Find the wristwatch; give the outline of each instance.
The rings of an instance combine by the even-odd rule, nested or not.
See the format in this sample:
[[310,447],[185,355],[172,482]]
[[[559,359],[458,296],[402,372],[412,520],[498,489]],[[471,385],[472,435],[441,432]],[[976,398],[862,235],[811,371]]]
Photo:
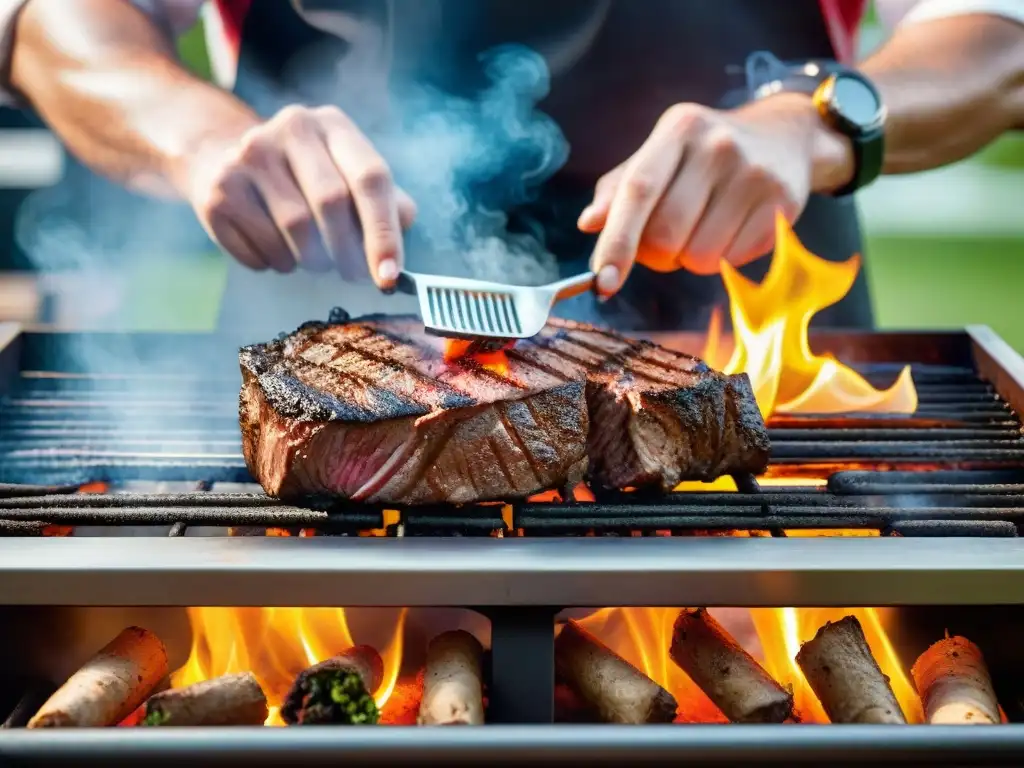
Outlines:
[[749,97],[755,99],[764,98],[780,92],[799,92],[811,96],[821,116],[828,126],[851,141],[854,158],[854,174],[850,183],[832,193],[835,197],[848,195],[868,185],[880,175],[883,166],[885,134],[886,110],[878,90],[867,77],[855,70],[832,61],[783,62],[767,52],[759,51],[748,56],[744,69]]
[[884,158],[886,110],[878,90],[868,78],[854,70],[844,69],[829,74],[814,90],[812,98],[822,119],[834,130],[849,139],[852,145],[854,162],[854,173],[850,183],[832,193],[836,197],[848,195],[870,184],[881,174]]

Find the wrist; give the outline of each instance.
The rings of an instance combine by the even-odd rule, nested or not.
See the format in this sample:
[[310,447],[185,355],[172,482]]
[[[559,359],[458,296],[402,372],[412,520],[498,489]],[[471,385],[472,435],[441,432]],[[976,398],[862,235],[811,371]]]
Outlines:
[[190,196],[198,177],[205,173],[215,172],[223,156],[237,146],[248,131],[261,124],[260,118],[243,104],[239,103],[210,113],[208,118],[189,126],[180,134],[165,154],[164,175],[177,192],[187,200]]
[[795,92],[782,92],[763,98],[744,108],[751,110],[759,109],[769,111],[791,130],[799,130],[806,150],[809,154],[812,192],[826,194],[842,188],[854,178],[856,164],[851,140],[831,127],[821,115],[811,95]]
[[815,193],[832,193],[845,187],[852,181],[856,172],[856,163],[852,140],[832,128],[816,113],[817,120],[812,141],[812,170],[811,191]]

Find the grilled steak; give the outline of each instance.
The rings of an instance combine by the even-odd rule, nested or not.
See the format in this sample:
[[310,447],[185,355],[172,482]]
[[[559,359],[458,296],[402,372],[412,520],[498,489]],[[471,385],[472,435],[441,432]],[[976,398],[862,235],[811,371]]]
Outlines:
[[543,357],[554,351],[564,362],[563,371],[573,377],[585,377],[590,426],[588,438],[589,474],[591,484],[602,488],[659,487],[667,492],[684,480],[709,480],[731,473],[761,473],[767,466],[771,444],[747,376],[719,374],[698,358],[582,324],[554,320],[532,344],[520,344],[510,355],[543,363]]
[[445,363],[438,340],[425,335],[417,318],[372,316],[334,324],[308,323],[286,338],[241,350],[242,388],[239,408],[244,454],[249,470],[269,494],[285,498],[326,494],[366,501],[410,504],[455,503],[518,498],[579,481],[589,465],[591,481],[604,487],[659,486],[668,490],[682,479],[709,479],[731,472],[761,472],[768,461],[768,437],[746,377],[719,375],[698,359],[587,326],[553,320],[541,335],[507,352],[507,370],[492,370],[471,359]]

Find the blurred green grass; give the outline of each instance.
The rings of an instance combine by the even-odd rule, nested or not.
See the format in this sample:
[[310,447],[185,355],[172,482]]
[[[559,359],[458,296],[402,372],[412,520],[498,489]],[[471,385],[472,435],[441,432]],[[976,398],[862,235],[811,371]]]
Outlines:
[[1017,350],[1024,351],[1024,325],[1020,308],[1020,293],[1024,280],[1024,239],[991,237],[934,238],[884,237],[869,237],[866,246],[869,280],[872,290],[879,327],[897,329],[955,329],[971,324],[988,324]]

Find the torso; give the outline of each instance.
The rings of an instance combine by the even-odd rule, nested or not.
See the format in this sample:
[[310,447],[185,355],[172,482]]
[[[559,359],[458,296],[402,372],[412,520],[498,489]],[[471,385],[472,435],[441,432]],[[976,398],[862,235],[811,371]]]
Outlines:
[[[545,233],[547,250],[559,254],[550,271],[567,274],[584,269],[593,240],[576,233],[573,223],[592,192],[594,181],[638,149],[665,108],[684,100],[721,107],[745,85],[739,71],[749,53],[764,49],[785,60],[832,59],[837,55],[821,0],[787,0],[784,13],[765,0],[717,0],[713,4],[671,0],[567,0],[542,4],[527,0],[298,0],[307,15],[301,18],[290,0],[252,1],[242,29],[235,92],[268,114],[290,101],[334,102],[351,112],[370,134],[392,114],[383,90],[427,86],[457,97],[477,98],[487,83],[479,55],[498,46],[521,44],[541,53],[551,74],[550,91],[538,106],[558,124],[572,148],[567,161],[530,203],[502,195],[511,185],[495,184],[488,202],[511,213],[510,228]],[[601,306],[583,296],[562,309],[577,319],[610,323],[623,330],[656,330],[706,327],[712,308],[724,302],[721,280],[681,273],[665,276],[638,269],[618,298]],[[372,286],[325,285],[322,277],[243,274],[234,269],[225,302],[224,322],[243,316],[259,294],[270,291],[281,312],[263,319],[281,332],[340,303],[351,311],[397,307],[401,300],[383,300]],[[815,197],[797,225],[797,232],[812,251],[835,261],[862,250],[853,202]],[[863,274],[849,296],[818,321],[831,326],[871,325],[871,313]],[[412,245],[409,258],[415,269],[439,272],[450,266]],[[767,266],[765,258],[749,269],[758,278]],[[289,314],[283,294],[300,296]],[[848,13],[859,2],[836,2]]]

